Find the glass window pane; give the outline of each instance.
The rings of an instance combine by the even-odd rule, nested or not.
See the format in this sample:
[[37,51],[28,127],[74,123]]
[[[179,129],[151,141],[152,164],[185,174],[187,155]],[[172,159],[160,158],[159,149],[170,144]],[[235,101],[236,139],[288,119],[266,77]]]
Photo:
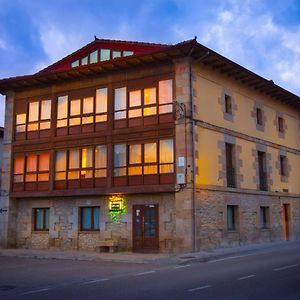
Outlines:
[[144,89],[144,105],[155,104],[156,102],[156,88],[148,88]]
[[142,168],[141,166],[139,167],[129,167],[128,170],[128,175],[142,175]]
[[39,102],[30,102],[29,105],[29,122],[31,122],[38,121],[39,119]]
[[77,61],[72,62],[71,67],[75,67],[79,66],[79,60],[75,60]]
[[119,167],[126,166],[127,165],[126,158],[126,144],[118,144],[114,146],[114,165],[115,167]]
[[112,51],[112,58],[116,58],[121,57],[121,52],[119,51]]
[[41,102],[41,120],[46,120],[51,119],[51,100],[45,100]]
[[162,164],[164,165],[160,165],[160,173],[172,173],[174,172],[174,168],[173,164]]
[[98,62],[98,50],[95,51],[90,54],[90,63],[94,63]]
[[137,145],[130,145],[129,148],[129,163],[132,164],[137,164],[141,163],[141,145],[139,144]]
[[94,228],[92,229],[100,229],[100,208],[96,208],[95,206],[94,210],[94,214],[93,218],[94,217],[93,219],[94,223]]
[[105,61],[110,59],[110,50],[108,49],[101,49],[100,52],[100,61]]
[[47,122],[40,122],[40,130],[49,129],[50,127],[50,121],[45,121]]
[[23,174],[24,172],[24,157],[15,157],[14,162],[14,174]]
[[58,120],[57,122],[57,126],[58,128],[62,127],[67,126],[67,120],[65,119],[63,120]]
[[69,150],[69,169],[78,169],[79,167],[79,149],[71,149],[73,150]]
[[135,109],[129,110],[128,115],[129,118],[141,117],[142,115],[142,110],[140,107],[139,109]]
[[82,229],[85,230],[91,229],[92,224],[91,220],[92,222],[91,215],[91,208],[82,208]]
[[173,110],[173,105],[171,104],[167,105],[163,105],[159,106],[159,114],[168,113],[172,112]]
[[115,120],[122,119],[126,118],[126,111],[118,111],[120,112],[115,112],[114,114],[114,118]]
[[144,145],[144,162],[146,163],[150,163],[157,162],[157,144],[155,143],[148,143]]
[[95,122],[103,122],[107,121],[107,115],[105,114],[103,115],[97,115],[95,118]]
[[115,111],[126,109],[126,87],[121,88],[115,89],[115,97],[114,101]]
[[163,81],[159,81],[159,102],[160,104],[169,103],[173,101],[172,90],[172,80],[165,80]]
[[49,153],[44,153],[39,155],[39,171],[49,171],[50,157]]
[[44,229],[43,228],[43,222],[44,218],[43,213],[43,209],[36,209],[35,212],[36,215],[35,220],[35,229],[40,230]]
[[45,209],[45,228],[43,229],[48,230],[49,230],[49,212],[50,210],[49,209]]
[[103,113],[107,112],[107,99],[108,89],[106,88],[96,89],[96,113]]
[[134,52],[132,51],[123,51],[123,56],[129,56],[134,54]]
[[26,171],[29,172],[36,172],[37,170],[37,155],[29,155],[27,156],[26,165]]
[[144,116],[156,115],[157,114],[157,110],[156,106],[152,107],[145,107],[144,110]]
[[69,126],[73,126],[80,125],[81,121],[81,118],[79,117],[77,118],[70,118],[69,121]]
[[38,126],[39,124],[37,121],[36,123],[32,123],[28,124],[27,130],[30,131],[34,131],[38,130]]
[[94,98],[92,97],[88,97],[83,99],[83,114],[86,114],[93,113],[94,109]]
[[22,114],[17,114],[16,117],[16,124],[18,125],[27,123],[26,122],[26,114],[24,113]]
[[81,114],[81,100],[79,99],[75,99],[77,100],[71,100],[70,103],[70,115],[72,116],[76,116]]
[[87,65],[88,63],[88,56],[87,56],[81,59],[81,65]]
[[107,162],[107,153],[106,146],[104,145],[99,145],[95,147],[95,168],[106,168]]
[[38,181],[49,181],[49,173],[41,173],[39,174],[38,175]]
[[95,177],[99,177],[97,178],[102,177],[106,177],[106,169],[102,169],[98,170],[95,170]]
[[68,179],[72,180],[73,179],[79,179],[79,171],[69,171],[68,174]]
[[129,106],[132,107],[141,106],[141,90],[136,90],[138,91],[133,91],[129,92]]
[[89,168],[93,167],[93,148],[89,147],[91,148],[83,148],[82,151],[82,158],[81,167],[84,168]]
[[68,112],[68,96],[60,96],[62,97],[58,97],[58,101],[57,114],[57,119],[60,119],[67,118]]
[[160,148],[159,152],[160,158],[159,157],[160,163],[173,163],[174,159],[173,141],[172,139],[167,139],[169,140],[160,140]]
[[144,166],[144,174],[157,174],[157,165],[151,165],[149,166]]
[[58,171],[65,171],[66,169],[66,151],[57,151],[56,154],[56,159],[55,170]]
[[123,168],[115,168],[114,171],[114,176],[126,176],[126,167],[121,167]]
[[83,117],[82,120],[82,124],[90,124],[94,122],[94,117],[93,116],[89,116],[87,117]]

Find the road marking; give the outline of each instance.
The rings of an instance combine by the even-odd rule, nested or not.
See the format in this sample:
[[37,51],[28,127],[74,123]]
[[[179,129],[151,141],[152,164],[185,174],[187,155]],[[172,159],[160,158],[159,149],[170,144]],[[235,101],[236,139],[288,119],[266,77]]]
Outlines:
[[189,264],[185,265],[179,265],[174,267],[174,269],[186,268],[187,267],[192,266]]
[[107,281],[110,279],[107,278],[103,278],[101,279],[97,279],[89,281],[88,281],[81,283],[85,285],[89,284],[93,284],[94,283]]
[[300,266],[300,263],[297,264],[285,266],[278,268],[273,269],[273,271],[279,271],[288,269]]
[[206,289],[211,287],[211,285],[205,285],[207,286],[196,287],[198,288],[189,289],[188,292],[193,292],[199,290]]
[[157,272],[154,270],[150,271],[148,271],[140,273],[135,274],[135,276],[138,276],[150,274]]
[[253,274],[252,275],[244,276],[237,279],[238,280],[242,280],[250,278],[257,276]]
[[234,259],[244,257],[250,256],[255,254],[246,254],[248,255],[243,255],[235,256],[227,257],[219,259],[215,259],[215,260],[208,261],[208,263],[213,263],[221,261]]
[[22,295],[32,294],[35,293],[44,292],[50,290],[50,288],[43,288],[45,289],[41,289],[29,291],[21,294]]

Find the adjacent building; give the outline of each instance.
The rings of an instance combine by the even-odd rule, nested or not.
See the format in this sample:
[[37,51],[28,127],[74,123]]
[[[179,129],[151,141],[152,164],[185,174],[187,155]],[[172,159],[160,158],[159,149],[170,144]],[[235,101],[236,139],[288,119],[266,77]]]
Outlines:
[[0,214],[0,241],[2,247],[47,248],[94,250],[100,245],[113,242],[122,250],[137,251],[183,252],[267,241],[296,239],[300,237],[300,188],[298,176],[300,161],[300,140],[299,97],[222,56],[198,43],[195,39],[172,45],[96,39],[91,43],[35,74],[0,80],[0,92],[6,96],[6,113],[1,201],[0,207],[7,207],[7,212]]

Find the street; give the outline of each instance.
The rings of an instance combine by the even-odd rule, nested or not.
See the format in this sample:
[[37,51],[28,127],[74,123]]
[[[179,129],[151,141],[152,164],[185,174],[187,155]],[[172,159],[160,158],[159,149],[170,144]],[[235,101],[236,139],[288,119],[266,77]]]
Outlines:
[[116,299],[300,299],[300,243],[298,242],[259,251],[242,253],[220,258],[213,259],[206,262],[196,262],[179,265],[163,264],[159,265],[90,261],[56,260],[4,257],[0,257],[1,268],[0,273],[0,299],[82,299],[86,300],[93,299],[103,299],[107,300]]

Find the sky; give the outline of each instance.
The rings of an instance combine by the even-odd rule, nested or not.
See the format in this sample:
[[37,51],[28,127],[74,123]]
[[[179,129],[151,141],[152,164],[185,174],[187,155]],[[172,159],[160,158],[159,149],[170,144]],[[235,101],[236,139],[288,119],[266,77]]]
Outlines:
[[[197,37],[198,42],[268,79],[272,79],[275,83],[300,96],[300,0],[151,0],[144,1],[138,0],[109,0],[0,0],[0,79],[19,75],[32,74],[67,55],[93,40],[95,35],[99,38],[131,40],[172,44]],[[0,126],[3,126],[4,112],[4,97],[0,95]]]

